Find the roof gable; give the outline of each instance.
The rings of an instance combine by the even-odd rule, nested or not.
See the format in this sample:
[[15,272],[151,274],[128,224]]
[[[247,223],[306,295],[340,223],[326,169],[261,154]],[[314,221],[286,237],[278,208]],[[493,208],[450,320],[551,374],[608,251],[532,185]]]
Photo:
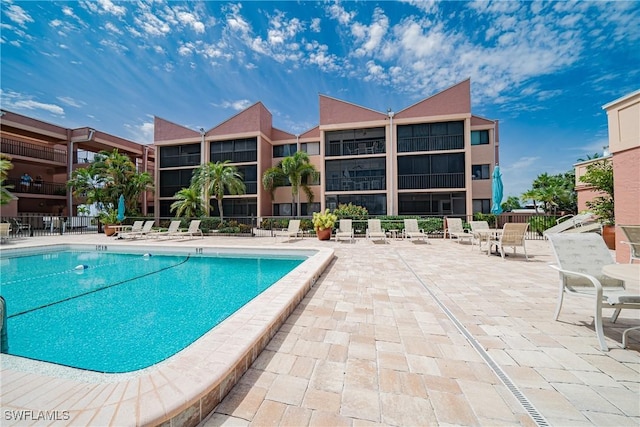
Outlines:
[[200,136],[200,133],[191,129],[168,121],[158,117],[154,117],[154,142],[163,141],[167,141],[179,139],[191,138]]
[[386,119],[387,115],[373,110],[350,103],[332,98],[324,95],[319,95],[320,109],[320,125],[324,125],[370,121]]
[[454,114],[470,114],[471,110],[470,79],[467,79],[421,101],[395,114],[396,118],[405,118],[434,116]]
[[258,102],[233,116],[207,132],[205,136],[229,135],[250,132],[261,132],[267,135],[271,134],[272,115],[261,102]]

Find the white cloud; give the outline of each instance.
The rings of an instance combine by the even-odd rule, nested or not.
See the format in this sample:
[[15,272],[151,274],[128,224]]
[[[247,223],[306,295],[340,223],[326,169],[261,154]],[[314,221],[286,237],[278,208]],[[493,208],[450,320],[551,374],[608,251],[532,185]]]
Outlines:
[[341,24],[346,26],[350,24],[353,19],[357,14],[354,12],[347,12],[338,2],[327,7],[327,11],[331,18],[335,19]]
[[152,144],[154,139],[154,124],[152,120],[135,125],[125,124],[124,123],[124,127],[128,130],[130,136],[129,138],[134,141],[143,144]]
[[170,32],[170,26],[163,20],[149,11],[146,11],[139,15],[134,18],[134,22],[142,31],[144,33],[150,36],[164,36]]
[[32,96],[26,95],[12,91],[0,90],[0,99],[2,99],[3,108],[18,111],[30,110],[28,111],[38,110],[42,110],[57,116],[64,116],[65,112],[63,108],[57,105],[48,103],[41,102],[34,100]]
[[107,30],[109,32],[117,34],[122,35],[123,33],[119,28],[110,22],[107,22],[105,25],[105,30]]
[[85,103],[77,101],[73,98],[64,96],[59,96],[61,97],[57,97],[58,100],[67,105],[78,108],[82,107]]
[[356,38],[356,43],[361,41],[361,45],[355,49],[356,56],[363,56],[368,55],[376,51],[380,47],[381,43],[387,32],[389,27],[389,19],[380,8],[376,8],[374,12],[371,25],[365,26],[359,23],[355,23],[352,27],[352,33]]
[[321,19],[319,18],[313,18],[311,22],[310,27],[311,31],[317,33],[321,32]]
[[219,104],[211,104],[215,107],[218,107],[227,109],[231,109],[237,111],[241,111],[247,108],[254,103],[246,99],[239,99],[241,100],[229,101],[224,101]]
[[200,34],[204,33],[205,29],[204,23],[200,21],[196,15],[190,12],[182,11],[178,11],[177,16],[178,20],[183,24],[191,27],[196,33]]
[[10,20],[22,27],[26,27],[26,23],[34,22],[34,19],[23,9],[19,6],[11,3],[5,11],[5,13]]
[[113,1],[107,0],[96,0],[97,4],[99,5],[101,9],[100,13],[107,13],[112,14],[118,16],[122,16],[126,14],[126,7],[117,5],[112,2]]

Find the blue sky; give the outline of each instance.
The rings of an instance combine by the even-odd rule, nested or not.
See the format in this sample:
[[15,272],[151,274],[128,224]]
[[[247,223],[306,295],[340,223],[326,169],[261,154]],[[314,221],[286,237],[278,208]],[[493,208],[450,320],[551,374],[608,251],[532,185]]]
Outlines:
[[469,77],[472,85],[472,113],[500,121],[501,162],[506,194],[520,196],[540,173],[554,174],[569,170],[577,159],[600,151],[607,142],[607,119],[601,106],[640,88],[640,1],[603,2],[478,2],[390,1],[296,2],[292,1],[208,2],[153,1],[113,2],[109,0],[66,2],[1,0],[1,107],[70,128],[88,126],[142,143],[153,142],[153,115],[193,128],[211,128],[259,100],[272,112],[275,127],[296,134],[318,125],[318,94],[327,95],[383,112],[390,108],[396,112]]

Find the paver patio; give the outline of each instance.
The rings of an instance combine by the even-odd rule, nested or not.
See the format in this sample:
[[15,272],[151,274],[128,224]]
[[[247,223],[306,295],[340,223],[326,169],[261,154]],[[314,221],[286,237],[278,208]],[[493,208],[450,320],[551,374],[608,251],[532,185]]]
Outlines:
[[[553,261],[547,241],[527,241],[528,263],[520,253],[505,260],[448,240],[432,239],[429,245],[394,239],[385,244],[358,239],[354,242],[319,242],[311,237],[282,244],[269,237],[254,238],[208,237],[196,244],[234,246],[334,247],[335,260],[210,417],[201,424],[206,426],[283,425],[337,426],[494,425],[535,425],[534,420],[451,319],[458,320],[468,335],[474,337],[511,383],[550,425],[640,425],[640,333],[630,333],[630,349],[620,348],[621,330],[640,324],[637,310],[623,311],[615,325],[605,319],[605,333],[610,352],[600,352],[593,326],[592,308],[587,299],[566,298],[559,322],[553,321],[558,275],[547,265]],[[60,236],[55,239],[78,243],[105,241],[116,244],[111,238],[91,236]],[[51,241],[50,238],[30,238],[12,242],[7,248]],[[192,245],[194,241],[171,241],[171,245]],[[142,240],[134,244],[161,244]]]

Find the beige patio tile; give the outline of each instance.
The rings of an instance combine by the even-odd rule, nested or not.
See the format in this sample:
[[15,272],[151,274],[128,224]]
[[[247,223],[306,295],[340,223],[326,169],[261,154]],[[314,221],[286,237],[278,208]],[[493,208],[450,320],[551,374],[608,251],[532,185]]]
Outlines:
[[350,386],[347,384],[342,395],[342,400],[340,408],[340,414],[346,417],[368,420],[376,422],[380,422],[380,405],[378,397],[378,392],[375,390],[366,389],[354,386]]
[[302,404],[303,407],[314,410],[320,410],[337,413],[340,411],[341,399],[341,393],[331,392],[316,389],[312,388],[308,388],[304,396]]
[[318,361],[316,365],[310,381],[310,386],[317,389],[327,391],[339,393],[342,392],[344,381],[346,366],[347,364],[328,361]]
[[312,413],[311,410],[306,408],[293,406],[287,406],[283,416],[280,423],[281,426],[304,426],[309,425]]
[[377,369],[378,367],[374,361],[363,359],[353,359],[351,358],[347,360],[345,378],[345,387],[350,387],[370,389],[377,389],[378,379]]
[[406,426],[417,426],[436,425],[438,422],[429,399],[425,398],[411,397],[405,396],[398,394],[380,393],[380,398],[382,405],[381,411],[382,413],[382,422],[387,425]]
[[454,394],[434,390],[429,392],[429,400],[434,410],[438,423],[461,425],[477,425],[478,421],[469,403],[462,394]]
[[272,385],[268,390],[265,399],[272,400],[292,405],[301,405],[305,393],[309,384],[309,381],[305,379],[288,375],[279,375],[274,381]]
[[261,426],[279,426],[282,419],[287,408],[287,405],[280,402],[276,402],[271,400],[264,400],[255,415],[250,425]]
[[308,427],[325,427],[329,426],[336,427],[350,427],[352,422],[349,418],[338,415],[330,412],[322,411],[313,411],[309,422]]
[[246,384],[239,384],[233,388],[229,394],[225,398],[216,408],[216,412],[247,420],[251,420],[264,400],[267,393],[267,389],[253,386]]

